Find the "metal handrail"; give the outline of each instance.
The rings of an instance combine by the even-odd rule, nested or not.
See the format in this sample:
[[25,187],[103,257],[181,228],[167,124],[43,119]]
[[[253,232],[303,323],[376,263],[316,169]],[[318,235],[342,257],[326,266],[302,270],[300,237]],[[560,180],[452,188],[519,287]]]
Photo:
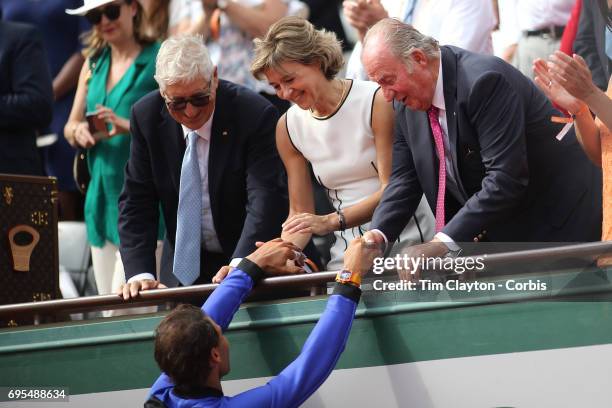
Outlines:
[[488,254],[486,260],[486,266],[496,266],[508,264],[531,262],[545,260],[555,260],[569,258],[578,258],[595,257],[599,255],[612,254],[612,241],[604,241],[591,243],[567,245],[549,248],[526,250],[493,254]]
[[[12,317],[19,315],[46,315],[61,312],[72,312],[112,309],[161,304],[165,302],[195,298],[203,299],[212,293],[219,284],[204,284],[177,288],[148,290],[140,292],[137,298],[124,301],[122,297],[112,294],[57,300],[23,303],[0,306],[0,318]],[[272,277],[262,279],[253,291],[252,296],[261,295],[280,288],[306,288],[323,284],[334,280],[337,272],[321,272],[309,274]]]
[[[12,317],[18,315],[43,315],[61,312],[72,312],[122,308],[158,304],[170,301],[183,300],[187,298],[198,298],[203,299],[211,293],[219,285],[215,284],[207,284],[178,288],[149,290],[141,292],[137,298],[125,301],[118,295],[104,295],[58,300],[24,303],[0,306],[0,317]],[[571,245],[549,248],[511,252],[487,255],[487,266],[494,265],[514,264],[520,262],[531,262],[541,260],[550,260],[566,258],[592,257],[605,254],[612,254],[612,241]],[[334,280],[337,272],[320,272],[310,274],[270,277],[261,280],[253,292],[253,297],[280,288],[305,288],[321,285]]]

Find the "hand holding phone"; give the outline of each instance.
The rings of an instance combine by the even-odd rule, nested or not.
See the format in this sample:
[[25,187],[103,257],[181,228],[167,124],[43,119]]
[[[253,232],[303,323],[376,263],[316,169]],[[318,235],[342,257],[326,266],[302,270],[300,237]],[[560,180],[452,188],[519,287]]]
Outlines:
[[105,139],[109,137],[109,133],[106,124],[105,120],[99,117],[99,111],[94,111],[86,113],[86,118],[89,126],[89,130],[96,142]]

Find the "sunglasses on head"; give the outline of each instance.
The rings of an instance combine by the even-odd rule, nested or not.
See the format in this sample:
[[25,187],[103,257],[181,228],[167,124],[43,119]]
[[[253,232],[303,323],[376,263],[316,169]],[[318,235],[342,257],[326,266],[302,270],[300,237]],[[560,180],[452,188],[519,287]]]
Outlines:
[[[85,14],[86,19],[93,25],[96,25],[100,23],[103,15],[110,21],[113,21],[118,19],[121,13],[121,8],[122,4],[115,3],[105,7],[97,8],[90,11]],[[132,0],[126,0],[125,3],[130,4]]]
[[195,107],[202,107],[206,106],[210,102],[211,94],[209,93],[198,93],[186,98],[179,98],[171,100],[166,100],[166,104],[169,109],[173,111],[182,111],[186,108],[188,103]]

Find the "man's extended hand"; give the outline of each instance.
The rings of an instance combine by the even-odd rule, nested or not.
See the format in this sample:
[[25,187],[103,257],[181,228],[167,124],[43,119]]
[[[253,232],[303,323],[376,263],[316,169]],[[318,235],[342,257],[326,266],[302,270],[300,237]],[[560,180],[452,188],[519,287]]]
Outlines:
[[220,284],[227,276],[230,272],[232,272],[235,268],[229,265],[225,265],[220,268],[218,272],[214,275],[212,279],[212,283]]
[[275,239],[265,243],[257,242],[258,249],[245,258],[256,264],[268,274],[275,275],[292,274],[303,273],[304,269],[287,260],[300,260],[303,256],[300,248],[292,243],[284,241],[280,238]]
[[406,268],[402,268],[398,269],[398,273],[400,280],[413,281],[417,281],[421,278],[422,262],[427,262],[428,259],[433,258],[442,257],[448,253],[449,251],[448,247],[442,242],[434,238],[432,241],[422,244],[409,246],[402,250],[399,255],[403,259],[407,259]]
[[146,279],[131,282],[126,284],[122,284],[117,291],[116,294],[123,297],[124,300],[128,300],[131,298],[136,298],[140,291],[144,291],[154,289],[166,288],[168,287],[156,280]]

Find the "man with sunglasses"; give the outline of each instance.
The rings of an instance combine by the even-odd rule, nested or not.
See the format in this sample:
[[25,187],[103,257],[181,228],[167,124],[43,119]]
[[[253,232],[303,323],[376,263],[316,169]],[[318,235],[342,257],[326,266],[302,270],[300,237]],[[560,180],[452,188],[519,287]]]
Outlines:
[[139,291],[161,286],[154,276],[158,208],[161,203],[169,243],[175,251],[173,273],[181,286],[209,283],[214,274],[233,259],[235,263],[254,250],[256,241],[267,241],[280,235],[279,225],[286,216],[288,207],[285,187],[282,181],[282,167],[275,145],[274,134],[278,111],[262,97],[243,87],[218,79],[216,69],[211,62],[201,36],[182,36],[168,39],[162,45],[157,57],[155,77],[161,89],[144,97],[134,105],[130,121],[132,138],[130,156],[125,172],[125,184],[119,200],[119,221],[120,249],[127,282],[119,291],[126,299],[137,295]]

